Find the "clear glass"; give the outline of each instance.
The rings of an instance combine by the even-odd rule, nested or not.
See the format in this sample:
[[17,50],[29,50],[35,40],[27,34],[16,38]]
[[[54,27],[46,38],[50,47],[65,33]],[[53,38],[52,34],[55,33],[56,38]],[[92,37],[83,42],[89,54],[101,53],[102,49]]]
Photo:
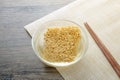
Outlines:
[[[32,38],[32,46],[36,55],[39,57],[42,62],[50,66],[57,67],[63,67],[72,65],[79,61],[84,55],[85,54],[88,47],[88,39],[85,31],[84,28],[81,27],[81,26],[74,22],[67,20],[53,20],[46,22],[40,25],[39,26],[38,30],[35,32]],[[44,32],[46,32],[47,28],[52,27],[62,27],[63,26],[76,26],[80,27],[81,34],[82,36],[79,48],[78,56],[76,56],[75,60],[74,60],[71,62],[50,62],[46,60],[43,58],[42,58],[41,54],[44,47]]]

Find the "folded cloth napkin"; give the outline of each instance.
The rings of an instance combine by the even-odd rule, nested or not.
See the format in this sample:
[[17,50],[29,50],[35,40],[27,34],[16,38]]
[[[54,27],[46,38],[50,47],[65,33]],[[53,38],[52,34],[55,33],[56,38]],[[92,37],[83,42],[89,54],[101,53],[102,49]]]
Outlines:
[[[29,24],[24,27],[32,37],[33,35],[33,34],[39,26],[40,25],[45,22],[50,20],[57,19],[64,19],[71,20],[79,24],[85,28],[83,24],[85,20],[86,21],[91,25],[91,27],[96,33],[103,42],[107,47],[120,65],[120,53],[119,55],[120,49],[120,0],[77,0],[62,8],[44,17],[33,22]],[[86,56],[84,56],[84,58],[74,65],[69,67],[63,68],[57,68],[57,69],[64,78],[66,80],[120,80],[119,78],[114,71],[109,63],[94,41],[91,37],[88,32],[87,32],[89,40],[89,47],[87,51]]]

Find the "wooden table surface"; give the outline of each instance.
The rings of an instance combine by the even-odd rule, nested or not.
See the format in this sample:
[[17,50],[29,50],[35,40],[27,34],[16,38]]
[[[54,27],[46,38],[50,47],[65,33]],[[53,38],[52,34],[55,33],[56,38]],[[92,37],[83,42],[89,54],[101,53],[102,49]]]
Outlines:
[[63,79],[56,69],[45,65],[40,61],[36,55],[35,55],[31,46],[31,39],[29,35],[26,32],[23,27],[24,26],[35,20],[40,18],[61,7],[75,0],[0,0],[0,80],[63,80]]

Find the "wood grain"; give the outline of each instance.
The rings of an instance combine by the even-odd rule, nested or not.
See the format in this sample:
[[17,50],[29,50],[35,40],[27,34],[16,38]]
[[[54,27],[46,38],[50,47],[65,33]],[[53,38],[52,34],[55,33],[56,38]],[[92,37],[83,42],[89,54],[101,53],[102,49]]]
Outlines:
[[52,68],[45,65],[41,62],[40,61],[34,53],[31,47],[31,39],[24,29],[23,26],[37,19],[42,17],[51,12],[67,4],[74,0],[63,0],[65,1],[57,0],[28,0],[30,1],[24,0],[17,1],[15,0],[0,0],[0,80],[63,80],[63,79],[59,73],[57,72],[55,68]]
[[120,79],[120,66],[111,54],[110,52],[102,42],[94,32],[88,24],[89,23],[84,23],[84,24],[86,28],[93,38],[101,50],[102,51],[109,62],[119,77]]
[[[114,0],[116,1],[110,0],[89,0],[91,1],[85,0],[78,0],[52,13],[25,26],[24,28],[32,35],[41,24],[49,20],[56,19],[64,19],[71,20],[77,23],[82,26],[84,26],[84,22],[87,21],[90,23],[92,28],[100,38],[110,51],[111,53],[117,61],[119,63],[120,63],[120,59],[119,55],[120,55],[118,52],[120,52],[120,45],[118,45],[120,42],[120,34],[119,36],[120,30],[120,26],[119,28],[120,22],[120,5],[119,7],[120,0]],[[70,66],[66,68],[56,68],[65,79],[66,80],[120,80],[120,79],[115,72],[105,57],[102,53],[102,52],[96,44],[90,35],[88,33],[89,46],[89,47],[84,58],[74,65]],[[85,32],[89,33],[87,31]],[[82,27],[84,28],[86,27]]]
[[[119,11],[120,5],[119,6],[120,0],[111,1],[105,0],[93,0],[89,1],[85,0],[78,0],[73,3],[69,5],[68,5],[65,7],[46,16],[42,18],[37,20],[34,24],[38,25],[46,21],[53,19],[65,19],[74,21],[78,22],[81,25],[83,25],[84,22],[87,21],[91,24],[92,24],[92,28],[93,27],[95,32],[97,32],[97,34],[101,37],[99,38],[104,38],[102,39],[105,45],[109,46],[108,48],[112,53],[112,54],[118,62],[120,65],[120,54],[118,53],[120,49],[119,48],[118,44],[120,43],[120,37],[118,36],[120,31],[119,27],[120,23],[119,21],[120,17],[120,9]],[[33,26],[35,27],[27,28],[30,34],[32,34],[36,28],[36,26],[32,25]],[[113,36],[112,34],[113,33],[117,36]],[[112,46],[108,43],[113,43]],[[94,21],[92,20],[93,18],[94,20]],[[100,24],[100,28],[99,26]],[[112,36],[112,40],[111,38]],[[103,11],[100,11],[101,10]],[[97,26],[99,27],[96,27]],[[105,34],[107,35],[104,35]]]

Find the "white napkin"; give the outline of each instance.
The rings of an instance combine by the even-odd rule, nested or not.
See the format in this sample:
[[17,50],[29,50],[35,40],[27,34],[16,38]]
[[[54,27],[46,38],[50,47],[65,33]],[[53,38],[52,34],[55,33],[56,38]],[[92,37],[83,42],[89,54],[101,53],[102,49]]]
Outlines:
[[[54,19],[64,19],[71,20],[79,24],[85,28],[83,24],[85,20],[86,21],[90,24],[91,27],[96,33],[103,42],[107,47],[120,65],[120,53],[119,55],[120,49],[120,0],[78,0],[74,2],[52,13],[44,17],[29,24],[24,27],[30,34],[32,36],[33,34],[39,26],[40,25],[46,21]],[[120,80],[119,78],[114,71],[109,63],[94,41],[91,37],[87,31],[89,39],[89,47],[87,51],[86,56],[80,61],[76,64],[72,66],[65,68],[57,68],[57,69],[64,78],[66,80]]]

